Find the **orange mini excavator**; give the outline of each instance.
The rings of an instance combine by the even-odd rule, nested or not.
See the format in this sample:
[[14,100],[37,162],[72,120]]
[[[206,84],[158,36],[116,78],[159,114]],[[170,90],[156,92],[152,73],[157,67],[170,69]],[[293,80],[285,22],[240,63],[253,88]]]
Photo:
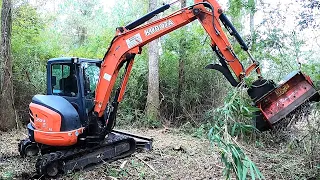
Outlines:
[[[30,122],[27,126],[29,137],[19,143],[19,151],[22,157],[39,154],[36,166],[38,175],[55,176],[60,172],[66,172],[87,167],[87,166],[105,161],[110,161],[130,155],[138,148],[152,149],[152,139],[113,130],[119,102],[123,99],[125,89],[134,60],[135,54],[140,54],[144,45],[195,20],[199,21],[211,39],[211,45],[221,64],[210,64],[205,68],[219,70],[233,87],[237,87],[244,78],[254,71],[258,74],[258,78],[248,90],[249,95],[260,110],[255,119],[255,125],[261,131],[269,129],[275,124],[306,101],[313,100],[319,100],[319,95],[309,77],[301,72],[290,74],[282,84],[276,84],[271,80],[264,79],[260,72],[259,64],[251,55],[246,44],[223,12],[216,0],[195,0],[194,5],[186,7],[158,20],[149,23],[145,23],[156,15],[170,8],[171,4],[167,4],[149,13],[126,26],[117,28],[116,33],[102,61],[98,60],[75,58],[57,58],[49,60],[47,66],[47,95],[35,95],[30,104]],[[235,38],[252,61],[251,65],[245,69],[234,52],[220,24],[222,23],[226,29]],[[116,88],[114,98],[109,102],[119,71],[124,65],[125,69],[120,86]]]

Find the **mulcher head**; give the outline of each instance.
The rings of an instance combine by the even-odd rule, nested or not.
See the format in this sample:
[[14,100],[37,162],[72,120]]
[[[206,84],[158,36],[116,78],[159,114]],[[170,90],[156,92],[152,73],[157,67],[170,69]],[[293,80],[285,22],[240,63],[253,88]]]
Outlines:
[[273,125],[280,121],[292,112],[293,112],[303,104],[309,101],[319,101],[320,97],[319,93],[315,88],[313,83],[309,76],[306,75],[299,71],[290,73],[278,86],[272,81],[261,79],[263,80],[257,80],[253,85],[248,91],[249,96],[254,100],[255,104],[261,111],[256,113],[255,124],[257,128],[261,131],[272,129]]

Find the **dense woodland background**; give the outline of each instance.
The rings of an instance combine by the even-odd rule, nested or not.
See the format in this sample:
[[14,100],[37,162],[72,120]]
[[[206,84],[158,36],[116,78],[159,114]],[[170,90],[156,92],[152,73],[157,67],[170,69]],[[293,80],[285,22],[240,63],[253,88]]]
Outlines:
[[[16,111],[16,118],[20,121],[26,121],[27,106],[32,96],[37,93],[44,93],[46,86],[45,66],[48,59],[55,57],[70,56],[93,58],[102,58],[109,44],[115,33],[115,28],[125,25],[137,19],[153,8],[158,7],[167,1],[155,1],[157,5],[150,9],[148,0],[140,0],[132,2],[123,0],[115,1],[112,6],[108,6],[102,1],[97,0],[87,1],[68,0],[64,1],[33,1],[13,0],[12,5],[12,35],[11,39],[12,49],[12,78],[14,90],[14,107]],[[230,88],[229,84],[218,72],[204,69],[207,64],[218,61],[210,48],[210,41],[199,23],[196,21],[159,39],[158,47],[159,61],[159,111],[159,116],[155,122],[145,122],[140,119],[145,115],[148,90],[148,45],[144,49],[142,55],[137,56],[127,90],[125,99],[120,108],[120,116],[127,123],[148,123],[144,125],[160,126],[160,122],[167,125],[181,125],[189,122],[197,126],[203,121],[205,112],[220,105]],[[220,2],[225,9],[227,14],[247,42],[254,57],[261,62],[264,77],[278,81],[291,71],[300,69],[297,61],[303,62],[301,69],[311,76],[316,82],[320,80],[318,51],[320,47],[319,36],[319,1],[292,1],[282,2],[262,0],[258,1],[254,0],[231,0]],[[248,57],[240,49],[235,40],[231,38],[236,52],[244,65],[248,65]],[[161,15],[157,18],[167,15],[180,8],[181,4],[178,3]],[[186,5],[191,5],[194,1],[188,0]],[[6,64],[2,62],[2,68],[6,68]]]
[[[3,0],[2,8],[10,8],[1,14],[3,27],[7,13],[12,12],[12,32],[10,37],[2,28],[1,69],[1,107],[0,130],[7,130],[28,122],[28,105],[33,95],[39,93],[45,93],[46,87],[46,61],[52,57],[72,56],[90,58],[103,58],[107,48],[115,34],[115,28],[126,25],[162,4],[170,1],[158,0],[137,0],[133,1],[123,0],[114,1],[113,6],[101,0],[58,0],[54,1],[34,0],[12,0],[11,6],[8,0]],[[230,100],[230,95],[235,91],[219,72],[203,69],[208,63],[219,62],[210,47],[210,42],[200,23],[196,21],[184,27],[160,38],[157,42],[145,47],[143,53],[136,58],[123,102],[120,105],[118,116],[118,126],[128,124],[139,127],[178,127],[187,132],[207,132],[212,124],[212,112],[223,105],[225,101]],[[318,87],[320,80],[320,21],[320,2],[316,0],[300,0],[282,1],[260,0],[220,0],[227,14],[249,46],[253,55],[261,64],[264,77],[279,82],[289,72],[300,69],[312,77]],[[245,67],[250,63],[249,59],[234,39],[230,38],[236,53]],[[187,5],[193,4],[192,0],[178,2],[173,7],[156,18],[161,18]],[[151,87],[159,86],[159,92],[155,94],[157,100],[146,100],[151,98],[152,94],[148,93],[148,81]],[[5,59],[5,44],[11,41],[11,54],[10,59]],[[151,66],[159,72],[159,79],[147,76]],[[12,82],[13,88],[8,90],[8,82]],[[156,60],[156,64],[152,64],[151,58]]]

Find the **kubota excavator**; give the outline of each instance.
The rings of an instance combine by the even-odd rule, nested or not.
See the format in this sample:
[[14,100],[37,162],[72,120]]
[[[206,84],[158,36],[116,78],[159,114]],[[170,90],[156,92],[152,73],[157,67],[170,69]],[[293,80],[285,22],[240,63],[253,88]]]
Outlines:
[[[258,77],[248,90],[249,95],[260,110],[256,115],[255,122],[256,128],[262,131],[270,129],[276,123],[305,102],[311,100],[319,100],[319,94],[308,76],[300,72],[291,73],[283,83],[277,85],[271,80],[264,79],[261,75],[259,64],[251,55],[246,44],[223,12],[216,0],[195,0],[194,5],[186,7],[158,20],[146,23],[156,15],[170,8],[171,4],[167,4],[149,13],[137,20],[125,26],[116,29],[116,33],[102,61],[89,59],[75,58],[57,58],[49,60],[47,66],[47,95],[35,95],[30,104],[30,122],[27,127],[29,137],[19,143],[20,156],[35,155],[39,154],[36,166],[38,175],[55,176],[60,172],[66,172],[87,167],[87,166],[105,161],[110,161],[131,155],[138,148],[152,149],[152,139],[114,130],[116,116],[119,102],[123,99],[125,89],[134,60],[135,55],[141,53],[142,47],[151,41],[179,28],[195,20],[199,21],[211,39],[211,46],[221,64],[210,64],[205,68],[219,70],[232,85],[237,88],[246,76],[255,71]],[[251,65],[245,69],[234,52],[220,24],[222,23],[228,31],[236,39],[252,61]],[[125,71],[123,75],[120,87],[116,89],[113,101],[108,103],[116,81],[119,71],[125,65]]]

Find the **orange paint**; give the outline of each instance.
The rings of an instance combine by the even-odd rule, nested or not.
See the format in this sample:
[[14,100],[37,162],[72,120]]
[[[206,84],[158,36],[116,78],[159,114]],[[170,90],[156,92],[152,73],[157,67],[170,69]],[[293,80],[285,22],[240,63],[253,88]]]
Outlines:
[[[83,133],[84,128],[83,127],[75,130],[62,132],[60,131],[61,125],[61,119],[62,121],[60,114],[50,109],[40,105],[31,102],[29,106],[32,113],[33,114],[30,113],[31,118],[30,119],[31,124],[35,128],[34,133],[34,137],[36,142],[39,143],[52,146],[68,146],[76,144],[78,139],[78,136]],[[32,122],[31,117],[34,121]]]
[[48,132],[36,130],[34,130],[34,137],[36,142],[39,143],[52,146],[70,146],[76,144],[78,139],[78,135],[82,134],[84,129],[83,127],[75,130],[64,132]]
[[129,77],[132,67],[134,60],[132,59],[133,60],[129,60],[131,61],[127,63],[130,63],[128,64],[124,79],[123,80],[121,87],[121,90],[119,94],[118,101],[118,102],[122,101],[123,97],[126,87],[126,85],[128,81]]
[[[246,76],[250,75],[250,74],[253,70],[257,69],[258,71],[257,67],[258,69],[258,66],[254,63],[252,64],[246,69],[245,74]],[[259,72],[260,70],[259,68]]]
[[59,132],[61,127],[61,118],[60,114],[50,109],[40,105],[34,103],[30,103],[29,107],[32,113],[32,116],[31,114],[29,115],[33,117],[34,121],[33,124],[35,129],[38,130],[49,132]]
[[[99,118],[103,115],[111,94],[116,79],[119,71],[122,66],[124,61],[131,60],[126,58],[126,56],[132,54],[140,54],[142,47],[148,43],[185,25],[197,19],[198,19],[210,37],[212,45],[216,45],[219,49],[237,78],[238,80],[242,80],[244,74],[246,73],[238,59],[232,52],[232,48],[225,33],[224,33],[220,23],[219,17],[222,12],[221,7],[216,0],[195,0],[194,4],[206,2],[212,5],[214,9],[214,17],[212,16],[212,12],[206,8],[201,4],[195,5],[194,8],[184,8],[156,21],[139,26],[131,30],[128,30],[123,27],[124,31],[122,33],[117,29],[116,36],[113,41],[104,57],[100,72],[99,82],[96,88],[95,106],[94,111],[99,114]],[[121,91],[118,102],[122,100],[123,95],[130,71],[128,71],[122,84]],[[199,13],[195,14],[193,10],[195,8],[199,9]],[[217,34],[213,26],[213,22],[219,33]],[[248,74],[251,70],[247,70]]]

